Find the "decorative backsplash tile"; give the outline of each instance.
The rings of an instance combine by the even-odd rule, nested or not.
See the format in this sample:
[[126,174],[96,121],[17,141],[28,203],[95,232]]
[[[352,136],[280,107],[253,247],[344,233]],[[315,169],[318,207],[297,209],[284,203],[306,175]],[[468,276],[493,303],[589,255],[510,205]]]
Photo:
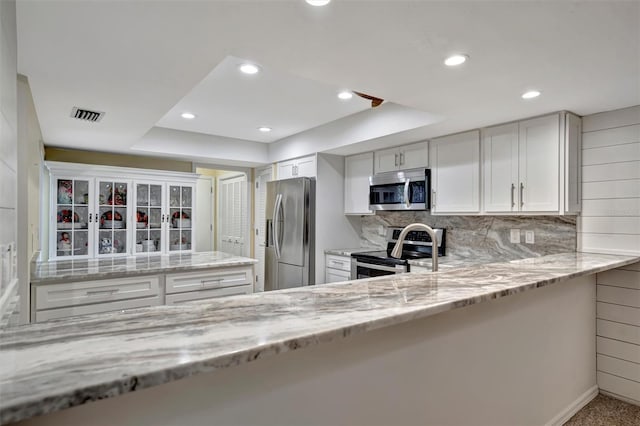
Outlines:
[[[576,216],[432,216],[428,212],[420,211],[410,212],[384,211],[372,216],[362,216],[361,245],[365,247],[386,247],[386,229],[390,226],[404,226],[415,222],[424,223],[430,226],[447,229],[447,255],[454,257],[477,257],[509,260],[575,251],[577,245]],[[521,229],[521,244],[510,243],[510,229]],[[525,231],[534,231],[534,244],[525,244]]]

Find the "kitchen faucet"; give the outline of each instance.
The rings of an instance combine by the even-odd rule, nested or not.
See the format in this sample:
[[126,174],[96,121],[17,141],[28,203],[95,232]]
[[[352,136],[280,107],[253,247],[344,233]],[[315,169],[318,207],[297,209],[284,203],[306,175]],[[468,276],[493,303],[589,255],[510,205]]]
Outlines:
[[431,239],[432,245],[432,271],[435,272],[438,270],[438,240],[435,231],[427,225],[420,223],[414,223],[407,226],[402,230],[392,251],[390,256],[394,258],[401,258],[403,245],[405,239],[408,233],[413,230],[423,230],[427,232]]

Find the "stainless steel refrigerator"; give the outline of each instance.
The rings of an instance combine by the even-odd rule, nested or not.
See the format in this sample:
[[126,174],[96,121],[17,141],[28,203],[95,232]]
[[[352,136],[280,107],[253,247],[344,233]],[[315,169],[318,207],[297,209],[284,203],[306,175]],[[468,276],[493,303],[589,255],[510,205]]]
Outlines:
[[270,182],[267,183],[266,210],[266,240],[265,263],[265,281],[264,290],[267,291],[311,285],[315,284],[315,259],[314,255],[315,239],[315,180],[304,177]]

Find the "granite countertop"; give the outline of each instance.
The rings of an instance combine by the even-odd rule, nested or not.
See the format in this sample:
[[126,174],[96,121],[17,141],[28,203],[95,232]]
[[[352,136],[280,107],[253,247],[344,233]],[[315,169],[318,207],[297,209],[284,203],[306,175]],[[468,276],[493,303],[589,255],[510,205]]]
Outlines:
[[197,253],[162,255],[150,255],[120,258],[81,260],[66,260],[43,262],[36,262],[32,264],[31,285],[53,284],[63,282],[112,278],[159,273],[164,273],[223,267],[250,265],[257,263],[257,260],[222,252],[202,252]]
[[0,402],[0,423],[12,422],[157,385],[192,375],[230,367],[257,359],[483,302],[637,262],[640,257],[581,253],[567,253],[509,262],[489,264],[429,273],[412,273],[224,298],[186,305],[153,307],[124,312],[68,318],[12,328],[0,333],[0,387],[2,391]]
[[[480,257],[476,255],[462,256],[452,256],[448,255],[439,257],[438,262],[440,269],[448,269],[466,267],[490,263],[499,262],[500,260],[490,256]],[[329,249],[325,250],[325,254],[328,254],[342,256],[350,256],[354,253],[363,253],[384,250],[383,248],[361,247],[357,248],[337,249]],[[412,259],[408,261],[408,264],[427,268],[431,269],[432,263],[431,258],[426,258],[422,259]]]
[[369,247],[370,248],[364,247],[360,247],[358,248],[335,249],[326,249],[325,254],[335,255],[342,256],[351,256],[352,253],[365,253],[367,252],[383,250],[384,249]]

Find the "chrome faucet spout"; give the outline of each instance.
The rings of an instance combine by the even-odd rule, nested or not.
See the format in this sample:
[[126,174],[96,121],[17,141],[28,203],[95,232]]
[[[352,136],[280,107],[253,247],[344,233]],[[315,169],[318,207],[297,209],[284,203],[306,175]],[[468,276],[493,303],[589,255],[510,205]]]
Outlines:
[[408,233],[413,230],[425,230],[430,237],[432,244],[432,271],[435,272],[438,270],[438,241],[436,233],[432,228],[427,225],[420,223],[414,223],[407,226],[402,230],[392,251],[390,256],[396,258],[401,258],[404,241]]

